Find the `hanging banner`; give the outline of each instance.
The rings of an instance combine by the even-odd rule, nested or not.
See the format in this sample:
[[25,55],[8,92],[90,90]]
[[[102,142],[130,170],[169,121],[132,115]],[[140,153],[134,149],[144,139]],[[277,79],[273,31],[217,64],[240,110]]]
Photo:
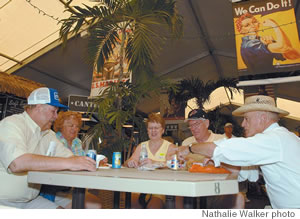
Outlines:
[[299,68],[300,58],[300,46],[296,20],[292,0],[251,0],[232,4],[236,45],[237,63],[238,71],[243,75],[291,71]]
[[[120,56],[121,42],[119,41],[113,50],[113,54],[109,57],[109,59],[105,61],[104,65],[103,70],[102,72],[97,72],[97,68],[94,69],[93,74],[90,97],[98,96],[110,83],[117,83],[120,75]],[[124,55],[123,64],[123,76],[121,80],[124,82],[128,80],[132,81],[131,80],[131,72],[128,71],[129,64],[128,61]],[[126,36],[130,32],[129,28],[126,32]],[[119,39],[121,39],[121,33],[119,33]],[[126,38],[125,45],[127,44],[127,39],[129,38]]]

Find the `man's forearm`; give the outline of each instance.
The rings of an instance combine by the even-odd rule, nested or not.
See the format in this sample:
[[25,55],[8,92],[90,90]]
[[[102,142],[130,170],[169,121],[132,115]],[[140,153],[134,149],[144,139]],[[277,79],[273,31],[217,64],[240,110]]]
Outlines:
[[64,170],[68,169],[68,160],[65,158],[53,157],[49,157],[41,155],[31,154],[24,154],[17,158],[10,164],[9,169],[13,172],[15,173],[28,171],[33,170]]
[[206,143],[198,143],[194,144],[190,147],[193,147],[191,148],[192,152],[197,154],[201,154],[207,157],[212,157],[213,155],[214,149],[215,151],[216,146],[213,142],[210,142]]

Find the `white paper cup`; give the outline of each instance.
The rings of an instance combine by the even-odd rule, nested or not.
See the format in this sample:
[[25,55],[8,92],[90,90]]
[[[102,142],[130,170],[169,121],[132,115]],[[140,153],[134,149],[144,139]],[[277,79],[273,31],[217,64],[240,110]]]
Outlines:
[[98,154],[96,156],[96,168],[100,167],[99,166],[100,161],[106,158],[104,155]]

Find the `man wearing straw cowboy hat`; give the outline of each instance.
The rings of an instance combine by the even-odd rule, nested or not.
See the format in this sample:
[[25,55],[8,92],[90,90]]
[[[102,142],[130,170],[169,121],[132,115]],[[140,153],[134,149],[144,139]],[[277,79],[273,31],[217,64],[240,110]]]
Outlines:
[[[219,166],[221,162],[232,165],[241,166],[250,166],[257,165],[261,168],[266,184],[267,193],[273,208],[300,208],[300,161],[299,157],[300,153],[300,140],[296,135],[285,128],[278,125],[278,121],[280,117],[288,115],[289,113],[276,107],[274,99],[268,96],[258,95],[246,98],[244,105],[233,111],[233,115],[245,117],[242,124],[245,130],[245,137],[218,140],[212,143],[198,143],[191,146],[190,150],[194,153],[198,153],[211,158],[214,162],[215,166]],[[179,150],[179,159],[184,158],[189,151],[188,146],[182,146]]]

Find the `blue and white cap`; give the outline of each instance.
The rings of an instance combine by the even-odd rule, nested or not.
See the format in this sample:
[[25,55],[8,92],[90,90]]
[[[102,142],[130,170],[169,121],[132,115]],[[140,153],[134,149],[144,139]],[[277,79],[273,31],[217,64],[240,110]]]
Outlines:
[[68,107],[60,103],[59,100],[58,92],[56,89],[43,87],[42,88],[34,89],[36,90],[32,91],[27,100],[27,104],[29,105],[44,104],[52,105],[53,106],[63,108],[68,108]]

